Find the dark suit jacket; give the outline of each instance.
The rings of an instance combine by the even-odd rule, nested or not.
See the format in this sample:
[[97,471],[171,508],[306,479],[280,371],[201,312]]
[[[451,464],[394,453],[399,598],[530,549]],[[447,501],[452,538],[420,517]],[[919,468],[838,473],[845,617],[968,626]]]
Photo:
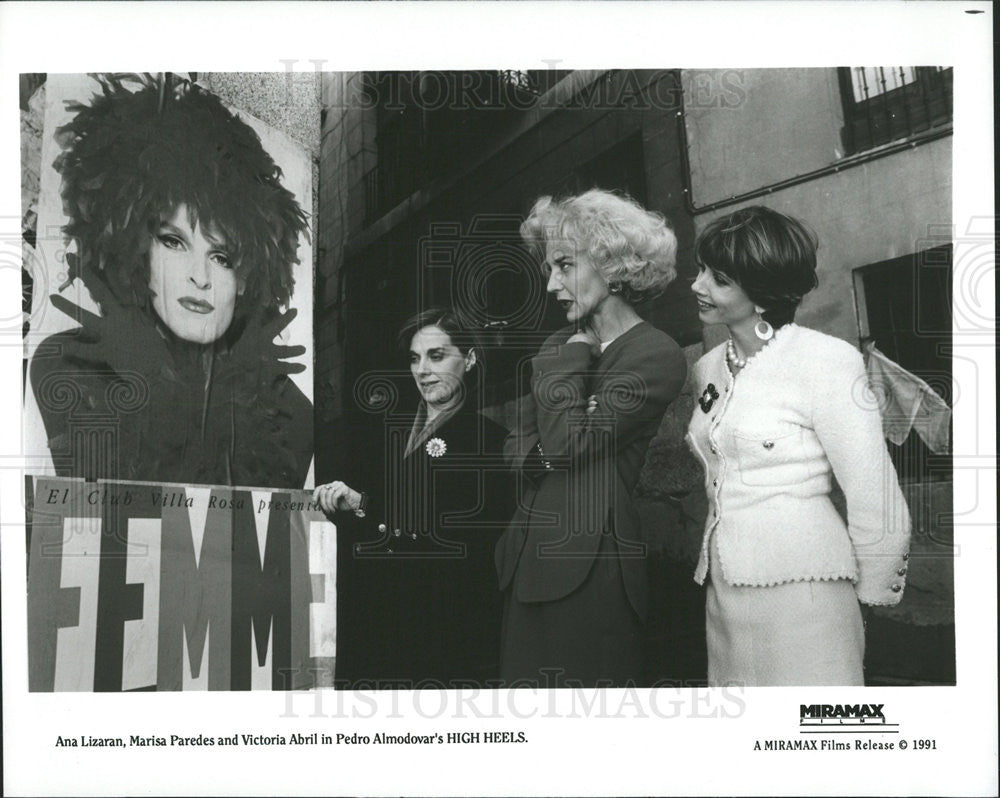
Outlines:
[[[366,483],[351,484],[355,489],[368,491],[371,497],[366,517],[357,521],[348,513],[336,514],[341,535],[338,577],[338,681],[362,687],[405,687],[473,683],[481,685],[498,675],[501,600],[492,563],[494,547],[510,514],[512,502],[511,476],[502,457],[502,446],[506,430],[480,414],[470,402],[434,432],[429,442],[438,456],[430,455],[425,444],[404,457],[411,418],[388,419],[383,427],[385,438],[365,448],[382,448],[384,464]],[[366,451],[360,458],[379,463],[383,458]]]
[[[593,565],[603,533],[613,531],[628,599],[641,620],[645,618],[647,600],[646,550],[632,496],[647,449],[669,404],[679,393],[685,381],[686,363],[682,349],[667,335],[643,321],[616,339],[594,360],[586,343],[565,343],[574,330],[566,328],[553,335],[532,360],[531,394],[522,402],[516,431],[506,440],[505,451],[522,474],[519,507],[498,545],[496,561],[501,589],[512,588],[514,598],[523,602],[547,602],[564,598],[582,584]],[[588,399],[593,395],[597,401],[596,412],[587,414]]]

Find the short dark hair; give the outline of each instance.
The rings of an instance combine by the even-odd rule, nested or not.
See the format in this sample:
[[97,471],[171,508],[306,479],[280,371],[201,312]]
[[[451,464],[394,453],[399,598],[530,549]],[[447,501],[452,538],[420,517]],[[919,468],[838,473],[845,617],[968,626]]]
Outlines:
[[698,265],[724,274],[740,286],[754,303],[764,309],[763,318],[776,328],[792,322],[796,310],[805,294],[817,286],[816,263],[817,240],[815,234],[799,220],[763,206],[749,206],[712,221],[698,237],[695,246],[695,257]]
[[[77,270],[71,276],[99,275],[123,303],[148,307],[150,301],[148,252],[155,227],[181,205],[186,205],[192,222],[215,227],[225,238],[231,263],[244,289],[236,310],[242,316],[258,308],[271,312],[290,301],[300,232],[307,232],[307,218],[292,193],[280,184],[281,172],[253,130],[214,95],[189,82],[169,77],[106,75],[98,78],[101,90],[88,105],[73,102],[67,107],[76,114],[55,136],[63,151],[53,164],[62,177],[63,210],[69,219],[63,233],[77,242]],[[134,91],[124,84],[136,81],[140,84]]]
[[472,349],[476,349],[477,361],[481,368],[484,353],[480,334],[474,323],[454,309],[437,306],[431,306],[408,318],[401,327],[396,341],[401,351],[407,351],[414,335],[420,330],[429,326],[436,326],[448,335],[452,343],[465,355]]
[[452,343],[465,355],[473,348],[476,353],[476,362],[472,369],[463,377],[463,388],[466,398],[480,396],[483,389],[486,372],[486,358],[481,336],[475,324],[463,314],[453,309],[433,305],[408,318],[403,324],[399,332],[397,340],[400,350],[404,352],[408,351],[413,337],[419,330],[429,326],[436,326],[448,335]]

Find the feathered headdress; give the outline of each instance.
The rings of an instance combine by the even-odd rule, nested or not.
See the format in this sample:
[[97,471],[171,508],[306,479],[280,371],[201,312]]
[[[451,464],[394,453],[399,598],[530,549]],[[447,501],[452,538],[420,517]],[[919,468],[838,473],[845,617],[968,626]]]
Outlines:
[[[78,254],[70,277],[97,275],[123,304],[149,305],[148,254],[152,231],[182,203],[202,226],[212,225],[225,236],[231,261],[245,290],[236,312],[243,316],[259,308],[269,312],[287,304],[293,289],[292,265],[297,263],[298,235],[307,231],[307,217],[291,193],[280,184],[281,172],[251,127],[226,108],[218,98],[192,83],[147,75],[106,75],[98,77],[102,91],[87,104],[69,103],[75,117],[55,133],[62,152],[53,165],[61,175],[63,208],[69,219],[63,233],[76,242]],[[138,81],[137,91],[125,85]]]

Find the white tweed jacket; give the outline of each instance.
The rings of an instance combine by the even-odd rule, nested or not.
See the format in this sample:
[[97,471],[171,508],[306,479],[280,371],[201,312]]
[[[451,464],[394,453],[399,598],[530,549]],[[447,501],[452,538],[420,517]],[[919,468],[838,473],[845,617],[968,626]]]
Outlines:
[[[795,580],[853,579],[858,599],[867,604],[897,604],[905,586],[911,519],[885,446],[877,402],[868,385],[861,355],[845,341],[793,324],[778,329],[774,338],[733,378],[726,363],[724,344],[703,355],[693,368],[697,401],[686,441],[704,466],[709,509],[695,580],[702,584],[708,572],[710,538],[716,534],[723,578],[732,585],[766,586]],[[848,520],[846,526],[829,498],[834,476],[845,494]]]

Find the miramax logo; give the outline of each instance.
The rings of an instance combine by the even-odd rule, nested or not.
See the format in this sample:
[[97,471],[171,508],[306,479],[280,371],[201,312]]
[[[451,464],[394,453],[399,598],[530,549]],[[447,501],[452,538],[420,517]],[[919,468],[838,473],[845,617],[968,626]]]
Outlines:
[[[756,739],[753,751],[839,751],[862,750],[895,750],[897,744],[879,739],[871,735],[899,735],[898,723],[888,723],[884,713],[884,704],[859,703],[855,704],[800,704],[799,739]],[[839,735],[854,736],[853,745],[851,740]],[[906,742],[900,742],[900,749],[906,749]]]
[[808,705],[800,704],[800,725],[807,719],[815,720],[838,719],[849,719],[864,722],[871,720],[879,720],[884,723],[886,719],[883,713],[884,704],[812,704]]

